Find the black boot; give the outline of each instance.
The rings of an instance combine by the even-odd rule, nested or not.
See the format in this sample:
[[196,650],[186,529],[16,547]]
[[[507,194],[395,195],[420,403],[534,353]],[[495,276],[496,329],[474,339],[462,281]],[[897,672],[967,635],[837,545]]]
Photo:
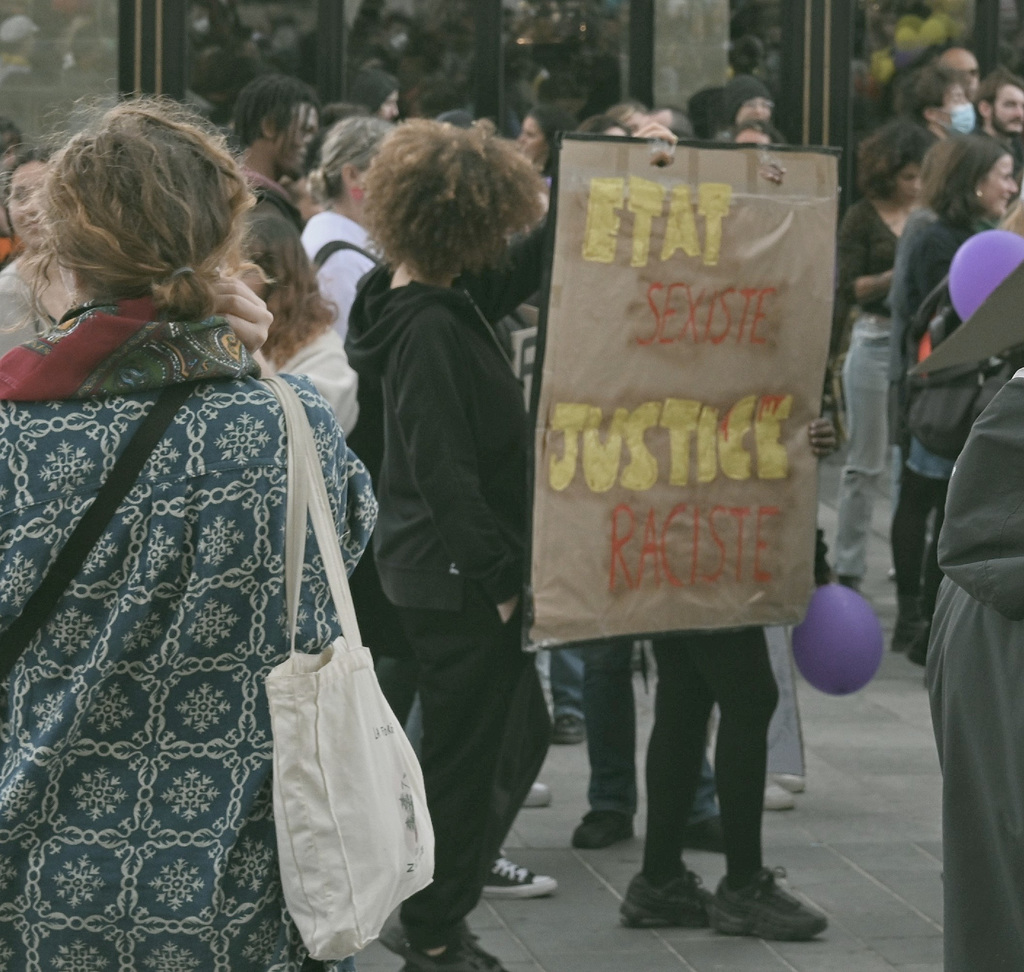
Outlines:
[[895,652],[906,652],[917,639],[926,625],[921,613],[919,601],[917,595],[897,595],[898,611],[891,643],[891,650]]

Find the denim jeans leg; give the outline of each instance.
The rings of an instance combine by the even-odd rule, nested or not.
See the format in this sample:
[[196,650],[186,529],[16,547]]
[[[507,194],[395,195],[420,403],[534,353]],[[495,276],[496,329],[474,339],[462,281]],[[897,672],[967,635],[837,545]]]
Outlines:
[[689,824],[695,824],[711,818],[719,816],[720,813],[716,798],[716,788],[714,772],[705,754],[703,758],[699,780],[693,804],[688,821]]
[[835,571],[839,576],[863,577],[866,569],[866,547],[877,485],[888,460],[888,377],[888,338],[864,337],[855,326],[852,342],[843,369],[844,388],[847,404],[849,442],[846,462],[842,471],[838,503],[838,523],[835,552]]
[[583,712],[587,727],[587,745],[591,771],[587,798],[591,810],[615,811],[631,816],[635,815],[637,804],[636,760],[636,717],[631,668],[632,644],[628,641],[614,641],[584,647]]
[[584,719],[583,685],[584,675],[584,656],[580,647],[550,650],[550,684],[555,718],[561,715],[571,715]]

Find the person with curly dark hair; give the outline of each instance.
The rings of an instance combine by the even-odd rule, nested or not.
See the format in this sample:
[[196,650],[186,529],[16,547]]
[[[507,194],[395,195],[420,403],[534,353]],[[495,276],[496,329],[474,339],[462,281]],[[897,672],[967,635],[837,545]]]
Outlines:
[[[866,546],[875,492],[886,465],[889,448],[887,407],[890,315],[886,300],[893,275],[896,247],[911,212],[919,203],[921,162],[932,141],[926,130],[908,121],[899,120],[889,123],[862,141],[858,150],[858,185],[864,197],[848,209],[840,226],[838,242],[838,292],[832,351],[837,355],[850,340],[842,371],[849,440],[849,445],[839,487],[835,567],[839,582],[858,589],[866,570]],[[852,338],[847,333],[852,318]]]
[[[375,543],[376,564],[384,590],[396,609],[419,666],[418,687],[423,709],[422,765],[436,838],[435,881],[401,907],[404,940],[398,945],[410,971],[442,969],[452,972],[502,968],[467,932],[464,919],[480,899],[487,871],[544,758],[550,729],[532,658],[520,651],[520,602],[527,507],[527,426],[522,390],[491,326],[538,289],[544,245],[540,229],[509,248],[508,238],[535,225],[540,217],[540,179],[527,160],[485,123],[466,130],[428,120],[407,122],[386,139],[366,172],[366,225],[387,261],[365,278],[353,305],[347,347],[365,396],[382,391],[384,452],[378,484],[381,512]],[[495,767],[503,748],[514,695],[522,701],[524,689],[539,720],[517,739],[522,772],[502,808],[494,805]]]

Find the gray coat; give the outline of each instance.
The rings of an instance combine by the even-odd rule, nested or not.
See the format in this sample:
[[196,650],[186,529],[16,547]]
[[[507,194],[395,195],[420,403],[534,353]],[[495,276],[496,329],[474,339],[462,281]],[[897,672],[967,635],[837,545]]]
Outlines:
[[938,558],[945,575],[934,616],[927,671],[933,722],[943,774],[945,972],[1018,972],[1024,968],[1024,370],[999,392],[973,429],[951,478]]

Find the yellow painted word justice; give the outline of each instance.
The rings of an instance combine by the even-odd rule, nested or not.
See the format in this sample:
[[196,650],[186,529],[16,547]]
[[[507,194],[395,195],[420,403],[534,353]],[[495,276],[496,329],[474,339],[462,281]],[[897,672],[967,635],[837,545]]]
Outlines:
[[[691,475],[691,444],[696,434],[696,482],[701,484],[715,481],[719,471],[733,480],[786,478],[789,470],[787,453],[780,441],[781,423],[789,417],[794,396],[748,396],[740,400],[719,420],[720,410],[695,400],[671,398],[642,404],[633,410],[617,408],[603,437],[600,430],[603,419],[602,409],[583,403],[557,403],[552,413],[551,431],[564,433],[563,456],[551,455],[549,462],[549,485],[556,491],[565,490],[575,478],[582,445],[582,469],[587,486],[594,492],[606,492],[618,481],[623,488],[641,491],[653,488],[659,477],[659,461],[644,442],[647,431],[656,428],[667,430],[670,460],[667,479],[671,485],[687,486]],[[753,455],[742,443],[752,428],[756,453],[756,474]],[[622,467],[623,448],[628,449],[629,461]]]
[[[607,263],[614,262],[621,219],[618,211],[625,206],[634,216],[630,266],[645,267],[649,258],[653,221],[662,217],[665,204],[666,188],[656,182],[632,176],[628,179],[628,198],[626,192],[627,181],[623,178],[593,178],[590,183],[582,255],[585,260]],[[660,259],[666,261],[680,250],[689,257],[701,257],[704,265],[716,265],[720,257],[723,219],[730,213],[732,186],[722,183],[699,183],[694,204],[689,184],[675,185],[671,191]],[[700,245],[697,226],[697,214],[705,220],[705,235],[703,251]]]

